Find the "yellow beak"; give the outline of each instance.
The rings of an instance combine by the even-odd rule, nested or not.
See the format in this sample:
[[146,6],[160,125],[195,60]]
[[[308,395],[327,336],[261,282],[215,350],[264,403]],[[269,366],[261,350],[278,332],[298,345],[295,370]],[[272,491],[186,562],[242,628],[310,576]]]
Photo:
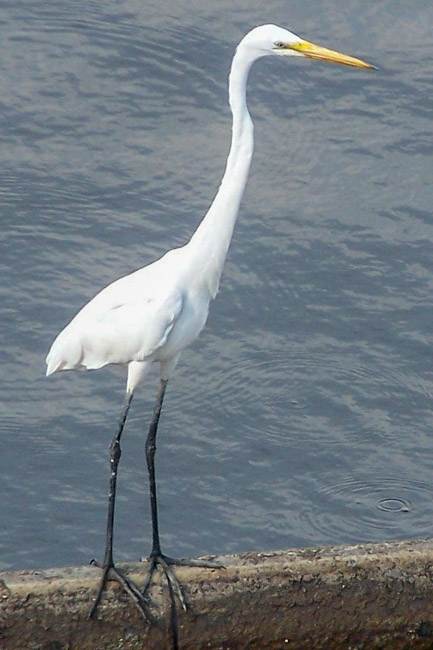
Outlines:
[[293,50],[308,58],[320,60],[359,68],[376,69],[374,66],[360,59],[352,57],[330,49],[325,48],[310,42],[303,40],[299,42],[285,45],[285,48]]

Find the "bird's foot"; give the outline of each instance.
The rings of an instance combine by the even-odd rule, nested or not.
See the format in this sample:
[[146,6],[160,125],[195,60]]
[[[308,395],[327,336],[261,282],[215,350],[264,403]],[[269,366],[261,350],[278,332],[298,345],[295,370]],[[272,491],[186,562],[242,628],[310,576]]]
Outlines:
[[161,553],[152,553],[148,559],[149,563],[149,569],[142,591],[143,596],[146,597],[151,585],[153,577],[159,566],[166,577],[170,592],[177,597],[184,611],[187,611],[188,607],[184,592],[174,572],[171,568],[173,566],[179,566],[203,568],[218,569],[225,568],[220,564],[211,560],[181,559],[172,558]]
[[149,565],[147,576],[142,589],[143,595],[147,600],[153,577],[159,566],[160,567],[167,581],[170,598],[171,609],[170,616],[171,646],[172,650],[178,650],[179,646],[178,625],[178,618],[176,608],[176,598],[178,599],[183,610],[187,612],[188,606],[183,589],[171,567],[175,566],[198,567],[216,569],[224,568],[221,564],[208,560],[203,560],[175,559],[165,555],[160,552],[153,552],[148,559]]
[[93,560],[89,563],[101,569],[102,573],[101,579],[96,597],[89,613],[89,618],[94,618],[103,595],[109,581],[117,581],[131,599],[142,617],[147,622],[153,622],[153,618],[148,611],[148,601],[144,593],[141,593],[140,589],[136,586],[134,582],[118,569],[112,563],[106,566],[100,565],[97,561]]

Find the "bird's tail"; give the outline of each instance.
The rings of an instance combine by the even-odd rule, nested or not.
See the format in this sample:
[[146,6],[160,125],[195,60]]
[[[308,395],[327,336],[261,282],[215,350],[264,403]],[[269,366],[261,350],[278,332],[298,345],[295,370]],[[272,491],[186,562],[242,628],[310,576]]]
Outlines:
[[46,358],[47,367],[46,374],[48,376],[59,371],[77,368],[81,365],[82,357],[82,348],[79,339],[73,329],[66,327],[57,337],[53,343]]

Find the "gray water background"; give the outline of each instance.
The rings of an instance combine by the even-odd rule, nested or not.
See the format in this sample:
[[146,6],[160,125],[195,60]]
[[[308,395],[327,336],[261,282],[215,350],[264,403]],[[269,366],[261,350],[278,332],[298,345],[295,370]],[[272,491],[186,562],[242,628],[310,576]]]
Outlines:
[[[432,213],[433,9],[430,1],[325,0],[185,2],[2,1],[0,12],[0,213],[1,317],[0,568],[79,564],[102,555],[108,474],[107,451],[123,397],[125,374],[121,368],[44,377],[44,357],[55,335],[99,288],[186,241],[208,207],[222,174],[231,136],[225,81],[236,42],[254,25],[273,21],[319,43],[366,58],[380,67],[375,74],[308,61],[268,59],[256,64],[249,83],[249,100],[256,127],[256,148],[252,171],[219,294],[202,337],[184,355],[167,394],[157,456],[162,537],[165,552],[177,556],[433,535],[433,217]],[[149,552],[150,530],[143,443],[158,379],[155,374],[136,396],[124,440],[117,515],[116,558],[135,559]]]

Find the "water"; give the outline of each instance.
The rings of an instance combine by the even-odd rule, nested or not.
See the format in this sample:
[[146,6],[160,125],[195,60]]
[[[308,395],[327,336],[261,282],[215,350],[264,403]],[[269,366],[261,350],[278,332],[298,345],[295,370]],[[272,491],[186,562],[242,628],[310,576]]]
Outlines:
[[[364,57],[381,68],[373,74],[304,61],[264,60],[252,72],[248,95],[256,126],[256,150],[251,177],[218,298],[203,336],[185,354],[169,390],[160,432],[158,470],[163,544],[166,552],[177,556],[433,535],[432,414],[433,380],[433,257],[432,176],[433,58],[431,2],[410,3],[329,0],[321,3],[287,2],[207,2],[34,2],[2,2],[0,25],[3,46],[0,61],[0,185],[2,302],[1,345],[1,444],[0,567],[37,567],[82,563],[102,554],[106,510],[107,448],[122,399],[126,376],[118,369],[44,377],[44,357],[55,335],[97,289],[186,240],[207,208],[221,176],[229,143],[230,117],[226,102],[226,76],[235,43],[252,25],[274,21],[323,44]],[[150,532],[143,446],[157,381],[154,376],[136,398],[125,437],[121,467],[116,557],[134,559],[149,552]]]

